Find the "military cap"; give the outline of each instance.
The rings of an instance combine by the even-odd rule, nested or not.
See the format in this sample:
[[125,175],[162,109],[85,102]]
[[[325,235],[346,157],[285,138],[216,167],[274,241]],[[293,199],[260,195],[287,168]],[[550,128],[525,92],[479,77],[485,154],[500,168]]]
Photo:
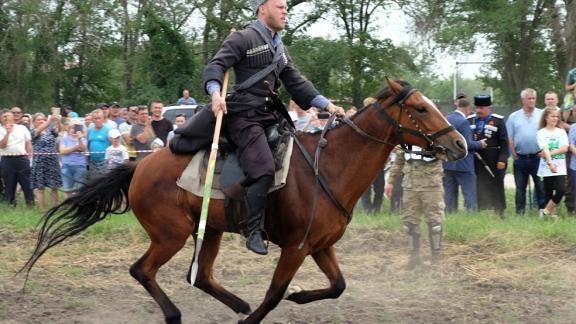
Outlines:
[[474,98],[474,104],[475,106],[486,107],[493,105],[492,104],[490,95],[476,95]]

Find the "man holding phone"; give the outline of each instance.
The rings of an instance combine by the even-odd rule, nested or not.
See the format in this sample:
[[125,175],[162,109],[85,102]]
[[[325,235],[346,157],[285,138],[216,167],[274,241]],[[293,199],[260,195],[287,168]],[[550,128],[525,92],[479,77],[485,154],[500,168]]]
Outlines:
[[34,198],[30,180],[31,173],[29,156],[32,154],[31,134],[25,126],[15,123],[14,116],[11,111],[6,110],[2,112],[2,125],[0,128],[0,149],[2,177],[5,187],[4,198],[7,203],[14,206],[16,205],[16,187],[19,183],[25,196],[26,205],[30,206],[34,206]]

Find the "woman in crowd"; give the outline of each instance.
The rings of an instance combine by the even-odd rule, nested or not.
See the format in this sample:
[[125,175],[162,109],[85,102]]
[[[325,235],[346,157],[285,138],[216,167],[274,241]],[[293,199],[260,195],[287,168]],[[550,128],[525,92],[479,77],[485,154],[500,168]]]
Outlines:
[[46,206],[44,192],[45,187],[51,189],[50,194],[52,207],[56,206],[58,202],[58,190],[62,185],[59,162],[56,147],[56,139],[59,134],[61,116],[53,114],[47,117],[42,113],[36,113],[33,117],[33,129],[31,130],[33,153],[31,175],[31,183],[32,187],[36,192],[36,197],[39,207],[43,210]]
[[549,107],[544,110],[541,118],[537,138],[538,144],[541,150],[541,159],[538,172],[538,176],[543,177],[543,181],[544,193],[547,204],[540,214],[541,217],[548,216],[556,218],[556,207],[560,202],[565,193],[565,184],[567,171],[566,166],[565,154],[568,150],[568,137],[565,131],[559,128],[560,116],[560,111],[555,107]]
[[83,124],[74,124],[68,120],[66,126],[67,130],[60,139],[59,150],[61,156],[62,166],[61,170],[63,186],[62,187],[66,197],[67,198],[76,193],[85,182],[87,178],[87,158],[85,154],[86,150],[86,139],[82,130],[83,128]]

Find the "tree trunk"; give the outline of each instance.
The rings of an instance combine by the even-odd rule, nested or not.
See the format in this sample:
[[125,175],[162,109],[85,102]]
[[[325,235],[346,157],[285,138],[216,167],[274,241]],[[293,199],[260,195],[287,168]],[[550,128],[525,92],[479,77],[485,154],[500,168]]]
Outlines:
[[565,27],[566,42],[567,56],[566,54],[567,69],[571,68],[576,67],[576,0],[565,0],[566,10],[567,13]]

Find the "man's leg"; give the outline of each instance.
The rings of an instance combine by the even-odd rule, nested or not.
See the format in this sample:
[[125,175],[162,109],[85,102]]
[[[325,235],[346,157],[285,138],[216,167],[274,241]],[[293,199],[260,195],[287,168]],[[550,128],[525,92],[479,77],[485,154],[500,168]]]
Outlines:
[[268,145],[265,133],[264,126],[267,121],[256,121],[241,117],[228,119],[227,129],[229,136],[233,143],[237,145],[240,164],[246,175],[246,179],[242,184],[246,189],[246,203],[248,218],[248,238],[246,243],[247,248],[258,254],[264,255],[267,254],[267,248],[263,241],[265,211],[267,192],[273,178],[275,167],[273,155]]
[[[573,184],[571,173],[573,172],[569,167],[567,170],[566,185],[565,200],[565,204],[567,211],[569,214],[574,213],[575,209],[574,202],[572,198],[574,190],[574,182]],[[567,168],[570,164],[571,158],[572,154],[573,153],[570,152],[566,153],[566,162]]]
[[372,189],[372,183],[365,192],[361,195],[362,206],[365,212],[368,214],[372,213],[372,205],[371,201]]
[[401,173],[395,180],[393,186],[393,190],[390,205],[390,211],[391,213],[395,213],[400,211],[402,206],[402,197],[403,191],[402,184],[403,176]]
[[464,198],[464,204],[467,211],[476,211],[478,208],[476,174],[473,172],[460,172],[458,180],[462,189]]
[[381,210],[384,195],[385,179],[384,170],[382,170],[378,175],[375,180],[373,184],[374,195],[373,204],[373,212],[378,214]]
[[422,193],[408,190],[403,191],[403,207],[401,212],[402,216],[402,221],[404,225],[404,232],[408,235],[409,239],[410,255],[407,263],[406,268],[410,270],[421,264],[420,249],[420,226],[422,210],[422,204],[420,194]]
[[34,194],[31,185],[31,171],[30,162],[27,157],[18,158],[18,172],[17,179],[24,194],[25,200],[27,206],[34,206]]
[[445,195],[444,193],[444,200],[446,208],[446,213],[452,213],[457,211],[458,187],[457,176],[454,171],[445,170],[444,173],[443,183]]
[[542,182],[540,178],[537,174],[540,162],[538,158],[534,158],[536,159],[531,159],[530,167],[529,171],[534,183],[534,191],[536,195],[538,207],[539,209],[543,209],[547,203],[543,188]]
[[15,205],[16,203],[15,199],[17,182],[17,173],[16,166],[14,162],[15,157],[2,157],[3,164],[2,171],[2,175],[5,187],[5,200],[7,204]]
[[267,248],[263,241],[264,225],[265,212],[267,193],[273,178],[270,176],[263,176],[251,185],[247,187],[245,200],[248,214],[248,228],[249,232],[246,244],[247,248],[258,254],[265,255],[267,254]]
[[441,199],[442,195],[442,191],[433,191],[429,192],[422,192],[423,205],[427,207],[423,211],[427,221],[431,253],[431,262],[434,264],[438,264],[441,259],[442,243],[443,229],[444,213],[445,207]]
[[513,161],[513,170],[516,189],[515,194],[515,204],[517,214],[524,214],[526,205],[526,188],[528,181],[529,173],[525,170],[524,161],[526,161],[522,159],[518,159]]

